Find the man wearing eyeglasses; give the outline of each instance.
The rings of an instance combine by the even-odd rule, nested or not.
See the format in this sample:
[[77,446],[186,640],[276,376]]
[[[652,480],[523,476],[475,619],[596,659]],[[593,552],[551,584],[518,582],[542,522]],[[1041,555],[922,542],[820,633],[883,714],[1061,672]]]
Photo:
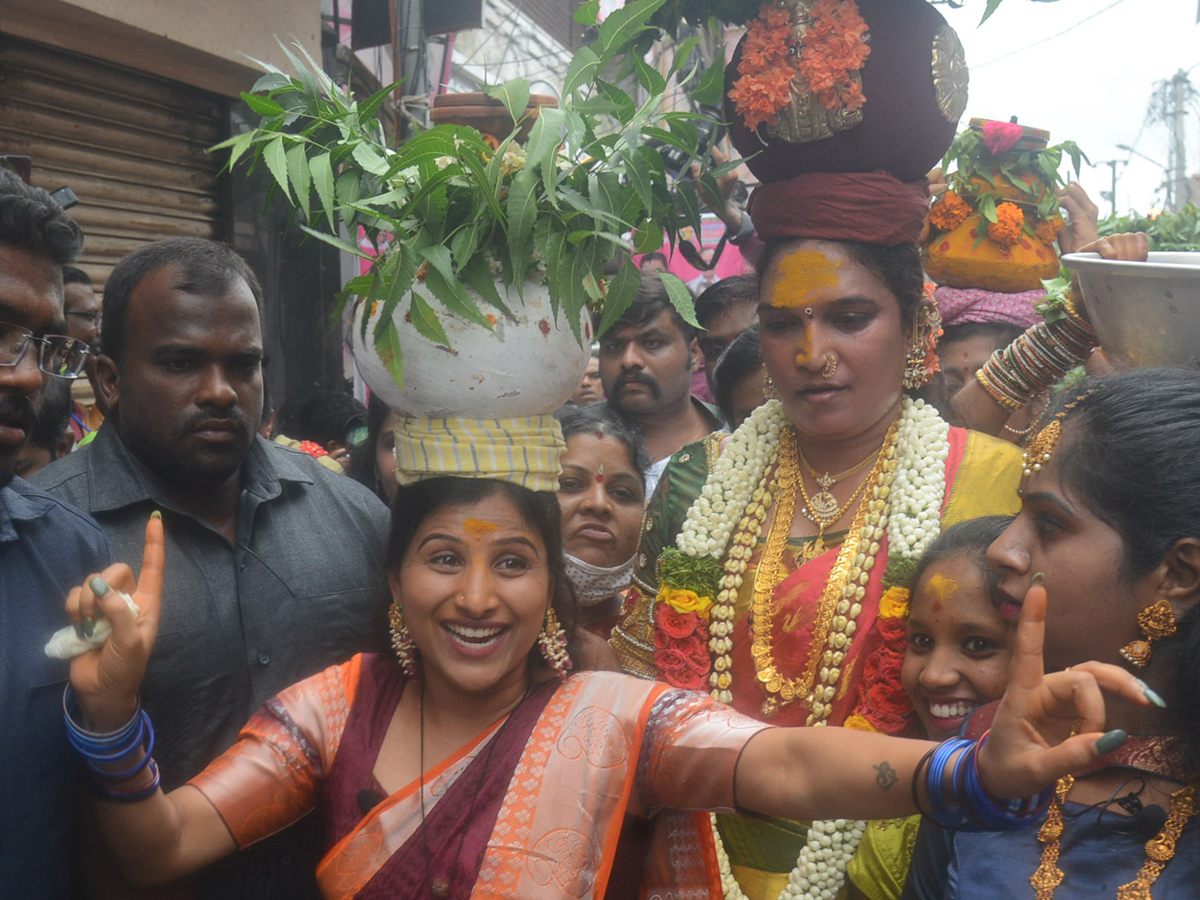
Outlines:
[[96,524],[84,514],[13,476],[13,466],[36,422],[44,386],[50,378],[70,379],[82,373],[88,347],[65,334],[61,266],[74,261],[82,246],[81,232],[45,191],[29,187],[10,172],[0,169],[0,715],[5,737],[0,743],[0,883],[28,898],[71,897],[68,835],[72,827],[80,769],[67,741],[62,720],[62,691],[68,675],[67,662],[48,658],[42,649],[51,635],[66,622],[63,606],[67,593],[89,573],[99,571],[111,562],[110,546]]
[[104,411],[94,378],[94,360],[99,351],[99,343],[101,324],[101,309],[99,299],[87,273],[74,266],[66,266],[63,270],[64,294],[64,312],[68,335],[87,344],[91,351],[86,367],[86,375],[89,382],[94,400],[86,406],[76,400],[73,404],[70,426],[77,443],[83,441],[98,428],[104,419]]
[[[141,687],[141,700],[156,728],[155,758],[167,791],[184,783],[230,746],[253,711],[282,688],[362,651],[383,650],[386,584],[383,565],[389,511],[364,485],[320,467],[310,456],[269,442],[258,435],[263,405],[261,295],[257,279],[245,261],[227,246],[202,239],[182,238],[147,244],[118,263],[105,284],[105,314],[95,378],[110,411],[91,444],[39,471],[34,482],[94,515],[122,561],[140,559],[147,517],[161,510],[166,540],[163,604],[156,644]],[[196,876],[200,897],[304,900],[318,895],[314,875],[319,855],[319,817],[311,818]]]

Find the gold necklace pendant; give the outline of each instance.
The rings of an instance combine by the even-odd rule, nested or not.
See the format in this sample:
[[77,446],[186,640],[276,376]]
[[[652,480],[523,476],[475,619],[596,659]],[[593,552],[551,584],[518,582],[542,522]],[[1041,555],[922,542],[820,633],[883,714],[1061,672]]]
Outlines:
[[829,490],[825,489],[814,494],[809,499],[808,507],[812,513],[812,517],[819,525],[823,519],[829,523],[831,518],[840,511],[841,507],[836,498]]

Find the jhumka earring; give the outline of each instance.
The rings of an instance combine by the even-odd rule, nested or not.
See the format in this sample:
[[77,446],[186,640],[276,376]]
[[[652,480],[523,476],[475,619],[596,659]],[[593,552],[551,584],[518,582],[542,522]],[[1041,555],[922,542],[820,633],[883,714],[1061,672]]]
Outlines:
[[830,352],[825,355],[825,364],[821,372],[822,378],[828,380],[834,376],[839,364],[839,360],[834,353]]
[[937,337],[942,333],[940,313],[933,302],[922,302],[916,313],[913,328],[913,340],[907,355],[903,387],[907,389],[916,389],[927,385],[938,368],[935,350]]
[[572,667],[572,662],[567,652],[568,640],[552,606],[547,609],[542,630],[537,639],[541,653],[549,666],[560,680],[565,679],[568,675]]
[[778,397],[774,381],[768,373],[765,378],[763,390],[763,400],[765,401],[779,398]]
[[1158,601],[1140,612],[1137,617],[1138,626],[1145,639],[1132,641],[1120,649],[1119,654],[1136,668],[1145,668],[1151,660],[1153,641],[1171,636],[1177,631],[1177,624],[1173,609],[1166,599]]
[[391,643],[393,650],[403,672],[410,677],[416,674],[416,649],[405,623],[402,610],[398,602],[394,601],[389,610],[389,618]]

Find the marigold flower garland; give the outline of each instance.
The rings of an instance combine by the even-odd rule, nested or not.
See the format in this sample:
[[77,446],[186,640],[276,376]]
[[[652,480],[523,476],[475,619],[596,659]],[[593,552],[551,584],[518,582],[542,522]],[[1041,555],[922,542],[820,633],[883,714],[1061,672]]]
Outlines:
[[755,130],[762,124],[777,125],[780,114],[790,102],[793,81],[799,77],[822,106],[829,111],[858,111],[866,102],[857,73],[863,68],[871,51],[866,40],[868,28],[853,0],[819,0],[806,12],[801,10],[800,23],[804,28],[798,60],[793,66],[795,36],[791,11],[777,0],[768,0],[749,24],[738,69],[740,77],[728,93],[748,129]]
[[1013,202],[1002,202],[996,206],[997,221],[989,223],[987,227],[987,237],[997,243],[1009,247],[1014,246],[1020,242],[1025,223],[1025,216],[1023,210]]
[[[733,436],[686,518],[675,546],[664,551],[660,567],[660,591],[655,603],[655,622],[660,621],[660,606],[680,615],[695,615],[694,630],[683,638],[695,649],[704,613],[709,614],[710,694],[722,702],[732,702],[731,639],[736,597],[772,498],[768,476],[778,455],[782,429],[789,427],[778,400],[761,406]],[[940,515],[945,492],[944,464],[949,454],[949,427],[931,406],[904,397],[890,458],[863,509],[861,535],[843,545],[849,561],[844,582],[831,575],[832,586],[842,591],[822,662],[819,695],[816,689],[810,725],[823,726],[830,715],[844,658],[883,534],[889,537],[888,563],[883,579],[885,589],[906,582],[919,556],[940,531]],[[784,893],[791,900],[834,897],[844,882],[845,869],[863,834],[863,822],[839,821],[813,823]],[[746,900],[733,874],[713,818],[715,843],[726,900]],[[656,663],[666,658],[656,637]],[[889,591],[884,596],[890,609],[898,598]],[[683,666],[689,674],[700,676],[689,664]],[[693,648],[690,662],[699,662]],[[668,672],[660,669],[666,679],[674,683]]]

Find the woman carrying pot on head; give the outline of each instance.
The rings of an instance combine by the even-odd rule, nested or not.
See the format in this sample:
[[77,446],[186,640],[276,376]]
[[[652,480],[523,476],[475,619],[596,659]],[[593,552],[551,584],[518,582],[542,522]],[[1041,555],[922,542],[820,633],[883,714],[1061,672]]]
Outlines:
[[[1036,829],[998,839],[922,828],[904,898],[1035,898],[1039,900],[1200,897],[1200,801],[1200,767],[1200,462],[1194,450],[1200,439],[1200,374],[1185,370],[1145,369],[1100,379],[1072,390],[1050,408],[1047,423],[1028,447],[1021,513],[988,551],[989,563],[1001,573],[1000,589],[1010,616],[1017,614],[1028,586],[1044,581],[1048,599],[1044,652],[1047,670],[1068,670],[1084,659],[1105,660],[1139,675],[1166,705],[1111,706],[1110,724],[1130,734],[1129,742],[1080,774],[1058,780],[1055,798]],[[986,726],[987,707],[968,724],[968,735]]]
[[606,639],[617,620],[625,593],[630,585],[645,501],[645,469],[648,463],[640,435],[606,405],[596,405],[561,413],[560,420],[566,445],[557,494],[561,510],[566,571],[578,605],[578,624]]
[[[791,726],[841,725],[855,712],[865,663],[879,643],[874,625],[885,590],[906,584],[910,569],[942,528],[970,518],[1017,512],[1021,454],[1014,446],[946,424],[933,408],[908,396],[932,375],[939,318],[926,290],[917,243],[930,205],[926,173],[950,144],[957,119],[933,99],[954,100],[953,89],[929,71],[930,45],[948,54],[957,40],[935,10],[923,2],[862,3],[860,23],[871,32],[861,69],[847,76],[866,104],[834,115],[797,73],[789,102],[772,121],[739,100],[742,81],[758,77],[736,57],[732,135],[761,183],[749,210],[765,246],[758,260],[760,340],[773,399],[756,409],[734,434],[685,447],[668,466],[647,515],[634,578],[637,601],[610,640],[628,672],[701,691],[760,721]],[[836,896],[862,830],[861,823],[798,823],[719,815],[713,824],[672,815],[659,823],[663,848],[691,838],[721,862],[728,900]],[[785,37],[795,22],[768,10],[752,25],[743,52],[763,53],[778,28]],[[806,16],[824,16],[823,6],[796,0]],[[839,5],[837,29],[847,25],[850,5]]]
[[[1032,589],[1022,620],[1025,648],[988,740],[937,745],[837,729],[781,729],[764,726],[704,696],[612,672],[570,673],[573,602],[564,569],[556,482],[561,438],[551,424],[507,461],[525,460],[502,473],[460,468],[488,438],[461,420],[443,420],[425,431],[410,417],[397,432],[401,477],[389,546],[393,655],[362,655],[301,682],[266,703],[243,731],[239,741],[190,783],[166,796],[158,787],[151,723],[139,710],[137,689],[155,638],[164,566],[161,519],[151,519],[139,585],[125,566],[113,566],[72,592],[66,610],[76,624],[104,613],[113,630],[101,646],[75,657],[64,707],[71,741],[88,762],[101,827],[126,877],[142,884],[166,881],[194,872],[316,810],[325,824],[327,852],[316,873],[326,898],[590,898],[604,894],[624,813],[651,814],[662,808],[743,809],[777,817],[900,816],[925,808],[945,825],[1020,826],[1047,798],[1052,779],[1092,763],[1121,736],[1103,734],[1104,689],[1143,703],[1141,684],[1117,666],[1090,664],[1043,678],[1039,653],[1044,591]],[[676,883],[696,896],[714,894],[712,868],[684,853],[673,870]],[[404,468],[416,456],[432,465],[417,474]],[[130,591],[139,610],[128,607],[119,591]]]

